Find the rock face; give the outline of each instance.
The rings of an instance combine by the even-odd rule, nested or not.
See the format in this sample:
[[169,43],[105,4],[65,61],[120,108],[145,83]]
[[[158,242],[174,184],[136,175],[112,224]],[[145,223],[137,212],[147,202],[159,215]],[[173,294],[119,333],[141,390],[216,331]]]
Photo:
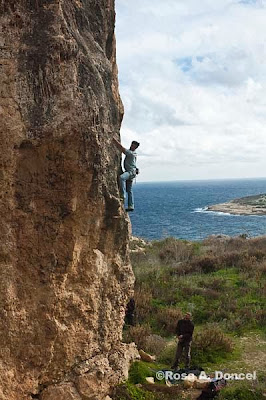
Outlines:
[[1,265],[0,290],[0,400],[19,400],[37,398],[44,400],[101,399],[107,394],[110,386],[120,381],[126,374],[129,361],[134,354],[134,349],[120,343],[125,306],[133,285],[133,276],[128,257],[128,224],[119,201],[117,178],[119,155],[110,141],[113,134],[119,132],[123,111],[118,91],[115,51],[114,24],[114,0],[6,0],[0,3],[0,25],[2,29],[0,40],[0,66],[1,76],[0,89],[1,179],[0,226],[1,238],[0,261]]

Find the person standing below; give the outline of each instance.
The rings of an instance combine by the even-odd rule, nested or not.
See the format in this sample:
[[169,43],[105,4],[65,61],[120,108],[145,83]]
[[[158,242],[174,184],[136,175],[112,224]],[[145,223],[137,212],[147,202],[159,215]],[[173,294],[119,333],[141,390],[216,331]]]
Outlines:
[[177,370],[179,367],[179,362],[182,356],[183,351],[184,351],[185,363],[185,368],[189,368],[190,366],[190,362],[191,358],[190,354],[191,350],[191,345],[194,328],[194,324],[191,320],[192,316],[190,312],[188,312],[184,315],[184,319],[179,320],[177,324],[176,331],[178,342],[175,358],[174,363],[171,368],[172,369]]
[[128,206],[126,211],[134,211],[134,200],[133,191],[132,187],[134,178],[135,178],[138,171],[136,166],[136,162],[137,154],[135,150],[141,145],[136,141],[132,141],[130,148],[126,149],[122,146],[120,142],[113,138],[114,143],[119,150],[125,154],[124,165],[125,172],[120,175],[120,189],[121,195],[124,202],[126,199],[126,192],[128,195]]

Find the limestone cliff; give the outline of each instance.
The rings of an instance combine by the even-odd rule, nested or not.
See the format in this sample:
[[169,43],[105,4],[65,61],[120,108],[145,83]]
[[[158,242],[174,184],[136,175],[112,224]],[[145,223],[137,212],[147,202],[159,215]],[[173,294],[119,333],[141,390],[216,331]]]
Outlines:
[[118,382],[124,376],[130,356],[127,345],[120,344],[125,305],[133,283],[133,276],[128,257],[128,226],[119,201],[117,182],[117,171],[119,167],[119,157],[111,142],[112,135],[119,132],[123,111],[118,91],[114,30],[114,0],[5,0],[0,3],[0,64],[1,78],[0,87],[1,181],[0,224],[1,240],[0,261],[1,265],[0,290],[0,400],[17,400],[37,398],[44,400],[65,400],[102,399],[108,392],[109,386]]

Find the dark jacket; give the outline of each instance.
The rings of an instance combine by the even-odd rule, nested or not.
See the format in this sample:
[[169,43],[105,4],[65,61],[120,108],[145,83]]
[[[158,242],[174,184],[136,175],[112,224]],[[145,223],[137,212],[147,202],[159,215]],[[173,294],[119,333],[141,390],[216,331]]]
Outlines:
[[194,325],[191,320],[181,319],[183,320],[179,320],[177,324],[176,331],[177,336],[183,335],[182,341],[189,342],[192,340],[192,337],[194,329]]

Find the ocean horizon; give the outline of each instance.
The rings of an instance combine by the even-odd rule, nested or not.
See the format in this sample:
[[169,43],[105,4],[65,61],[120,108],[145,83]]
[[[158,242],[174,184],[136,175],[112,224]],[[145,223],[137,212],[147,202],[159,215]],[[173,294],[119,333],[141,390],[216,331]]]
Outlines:
[[212,212],[207,210],[208,205],[223,203],[236,198],[259,194],[266,193],[266,178],[248,178],[232,179],[187,180],[156,182],[138,182],[133,186],[135,201],[135,211],[130,214],[133,235],[150,240],[158,240],[170,236],[187,240],[201,240],[211,235],[225,235],[234,236],[245,234],[250,237],[259,236],[266,234],[266,216],[249,216],[233,215],[217,212]]

